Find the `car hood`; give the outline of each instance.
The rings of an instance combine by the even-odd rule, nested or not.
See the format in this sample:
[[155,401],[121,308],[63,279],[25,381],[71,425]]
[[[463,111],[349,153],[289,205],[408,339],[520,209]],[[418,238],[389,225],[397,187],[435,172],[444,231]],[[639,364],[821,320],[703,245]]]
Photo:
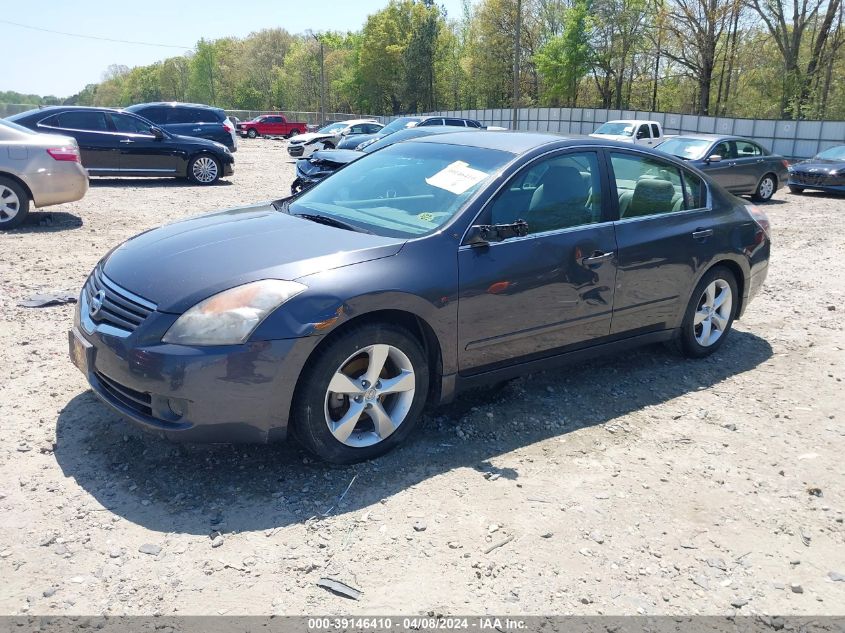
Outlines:
[[180,314],[200,301],[220,291],[259,279],[292,280],[318,272],[394,255],[401,249],[405,240],[354,232],[308,221],[277,210],[268,202],[248,207],[230,209],[197,217],[148,231],[132,238],[115,249],[105,259],[103,272],[114,283],[156,304],[159,311]]
[[374,133],[372,134],[357,134],[346,137],[339,145],[343,145],[343,149],[353,149],[360,144],[370,140],[374,140],[382,138],[382,134]]
[[593,133],[588,135],[593,138],[597,138],[617,141],[622,142],[632,143],[634,141],[633,137],[624,135],[599,134]]
[[810,171],[827,173],[841,170],[845,170],[845,161],[839,161],[819,159],[810,159],[794,164],[792,167],[792,171],[810,172]]
[[349,149],[334,149],[332,150],[319,150],[311,155],[308,161],[315,164],[328,163],[332,163],[340,165],[345,165],[361,158],[366,155],[365,153]]
[[321,139],[330,138],[335,135],[313,132],[307,132],[309,133],[300,134],[291,139],[290,144],[302,144],[314,140]]

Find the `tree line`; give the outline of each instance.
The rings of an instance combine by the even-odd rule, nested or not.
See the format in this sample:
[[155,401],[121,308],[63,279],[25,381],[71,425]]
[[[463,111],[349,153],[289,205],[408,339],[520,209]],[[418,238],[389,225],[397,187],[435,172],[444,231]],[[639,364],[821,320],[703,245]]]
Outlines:
[[326,112],[355,112],[381,115],[442,110],[499,108],[520,107],[549,106],[596,107],[758,118],[845,119],[845,11],[842,0],[477,0],[464,0],[461,14],[453,17],[431,0],[390,0],[385,8],[369,16],[360,31],[293,34],[282,28],[267,28],[243,38],[201,39],[190,53],[141,67],[110,66],[100,82],[63,101],[83,105],[123,106],[140,102],[164,100],[203,102],[231,109],[260,110],[319,111],[322,92]]

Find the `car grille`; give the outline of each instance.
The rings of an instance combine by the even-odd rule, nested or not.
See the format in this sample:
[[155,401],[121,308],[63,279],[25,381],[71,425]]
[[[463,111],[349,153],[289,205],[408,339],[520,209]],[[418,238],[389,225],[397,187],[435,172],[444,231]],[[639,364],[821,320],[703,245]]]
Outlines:
[[[154,304],[119,287],[106,277],[98,266],[92,273],[85,285],[83,291],[86,296],[90,318],[96,323],[107,324],[127,332],[132,332],[157,308]],[[93,301],[98,295],[102,301],[102,306],[97,310],[91,310]]]
[[291,156],[302,156],[304,152],[304,147],[301,145],[292,145],[288,147],[288,151]]
[[151,395],[147,393],[142,393],[125,386],[97,371],[96,370],[95,375],[103,391],[125,406],[146,416],[152,416],[151,400]]
[[825,184],[828,179],[828,175],[825,173],[814,173],[795,171],[790,176],[790,180],[795,183],[813,186]]

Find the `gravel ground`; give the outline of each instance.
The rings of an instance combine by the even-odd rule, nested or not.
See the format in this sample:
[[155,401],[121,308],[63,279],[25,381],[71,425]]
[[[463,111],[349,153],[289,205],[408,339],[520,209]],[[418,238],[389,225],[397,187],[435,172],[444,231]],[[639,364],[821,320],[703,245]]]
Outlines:
[[[475,392],[428,414],[427,423],[406,447],[372,463],[334,468],[307,460],[294,445],[197,447],[172,444],[140,432],[100,405],[66,355],[72,306],[24,310],[15,303],[40,291],[78,289],[97,260],[112,246],[140,231],[207,210],[278,197],[287,191],[294,171],[281,141],[243,141],[232,178],[210,189],[173,181],[96,180],[84,201],[33,214],[29,225],[0,237],[0,521],[0,614],[241,614],[362,613],[667,614],[845,614],[843,375],[843,297],[845,293],[845,199],[779,192],[766,209],[773,221],[775,246],[768,283],[722,349],[707,361],[685,361],[660,346],[570,369],[525,376],[497,392]],[[315,584],[326,575],[364,591],[358,602],[337,596]]]

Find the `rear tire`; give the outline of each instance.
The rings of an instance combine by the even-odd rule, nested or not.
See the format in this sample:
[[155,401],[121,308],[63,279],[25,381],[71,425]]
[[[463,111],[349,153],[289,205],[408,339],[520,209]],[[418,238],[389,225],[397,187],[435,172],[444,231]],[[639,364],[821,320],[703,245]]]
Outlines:
[[734,273],[724,266],[716,266],[707,272],[701,279],[693,292],[684,317],[679,337],[676,342],[679,352],[688,358],[703,358],[715,352],[724,342],[730,332],[740,299]]
[[247,133],[247,135],[250,139],[254,139],[258,137],[258,133],[256,129],[252,128],[250,128]]
[[805,191],[804,187],[796,186],[789,186],[790,192],[794,194],[801,194]]
[[187,174],[189,180],[200,185],[211,185],[218,182],[222,172],[222,168],[219,160],[210,154],[201,154],[192,158],[188,165]]
[[30,205],[30,199],[28,193],[15,181],[8,178],[0,177],[0,230],[7,230],[15,228],[21,225],[25,220],[28,214]]
[[761,202],[765,202],[771,199],[774,194],[777,190],[777,180],[775,176],[769,173],[762,177],[752,197],[753,200]]
[[375,323],[352,328],[339,334],[324,344],[309,361],[298,382],[292,410],[290,423],[294,436],[307,451],[321,460],[337,464],[348,464],[374,458],[387,452],[405,440],[418,425],[427,397],[429,382],[429,371],[425,353],[416,338],[402,328],[383,323]]
[[298,135],[299,133],[299,131],[295,129],[292,129],[286,137],[288,139],[292,138]]

